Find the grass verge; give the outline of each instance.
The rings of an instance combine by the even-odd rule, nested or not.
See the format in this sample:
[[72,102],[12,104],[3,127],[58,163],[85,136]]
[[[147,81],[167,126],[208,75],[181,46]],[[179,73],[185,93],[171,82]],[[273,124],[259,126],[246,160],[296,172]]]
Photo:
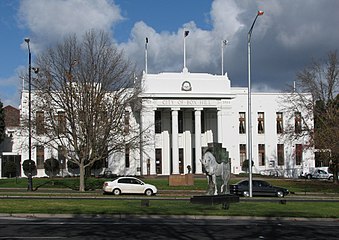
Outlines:
[[[339,185],[329,181],[298,179],[289,179],[267,178],[263,178],[273,185],[287,188],[291,192],[306,192],[329,193],[335,193],[339,194]],[[60,188],[73,190],[77,191],[79,188],[79,178],[57,178],[53,179],[45,178],[33,178],[33,188],[37,191],[43,188],[57,189]],[[207,182],[206,178],[195,178],[194,185],[192,186],[169,186],[168,182],[168,178],[161,177],[157,178],[148,178],[142,179],[146,182],[155,185],[160,190],[206,190],[207,186]],[[18,188],[27,189],[27,178],[14,178],[10,179],[0,179],[0,188]],[[93,178],[86,178],[86,189],[89,191],[97,189],[101,189],[104,182],[111,179]],[[233,184],[244,178],[236,177],[230,179],[230,184]]]
[[250,216],[273,217],[295,217],[318,218],[339,218],[339,212],[338,203],[323,203],[319,202],[313,203],[288,202],[287,204],[270,203],[264,202],[243,202],[231,204],[230,209],[226,210],[222,209],[220,205],[208,205],[192,204],[188,201],[154,200],[150,200],[150,205],[147,207],[142,205],[140,200],[73,200],[63,200],[59,199],[41,200],[15,199],[16,200],[0,199],[0,212],[10,214],[35,214],[39,213],[48,214],[72,214],[76,215],[81,214],[128,214],[157,215],[202,215],[225,216]]
[[[43,213],[48,214],[124,214],[165,215],[203,215],[226,216],[251,216],[274,217],[301,217],[324,218],[339,218],[339,212],[338,203],[306,202],[287,202],[287,204],[280,204],[273,202],[243,202],[231,204],[230,210],[223,210],[219,204],[213,206],[192,204],[188,201],[178,200],[154,200],[150,199],[150,207],[142,206],[141,200],[108,199],[102,200],[95,199],[91,200],[85,199],[9,199],[0,199],[0,213],[14,214],[18,213],[29,214]],[[33,178],[35,191],[33,192],[26,192],[27,182],[27,178],[19,178],[17,179],[0,179],[0,194],[6,195],[29,196],[37,196],[41,195],[66,197],[71,196],[102,196],[101,191],[89,191],[85,192],[69,191],[69,189],[77,190],[79,178],[59,178],[55,179],[41,178]],[[321,181],[286,179],[266,178],[267,181],[274,185],[288,188],[291,192],[308,193],[321,193],[321,195],[325,195],[329,193],[336,195],[339,193],[339,186],[328,181]],[[156,185],[159,190],[205,190],[207,186],[207,182],[205,178],[196,178],[194,186],[181,186],[175,187],[169,186],[167,178],[147,178],[143,181]],[[101,189],[102,184],[106,179],[88,178],[86,181],[88,190]],[[242,178],[231,178],[230,184],[235,183]]]

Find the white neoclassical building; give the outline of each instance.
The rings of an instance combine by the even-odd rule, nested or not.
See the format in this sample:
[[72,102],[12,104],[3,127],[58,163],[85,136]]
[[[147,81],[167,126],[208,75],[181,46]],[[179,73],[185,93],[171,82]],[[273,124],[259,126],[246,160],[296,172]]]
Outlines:
[[[142,103],[142,108],[140,114],[130,114],[131,122],[140,128],[140,132],[149,136],[151,141],[144,145],[140,145],[140,149],[112,156],[107,159],[107,169],[118,175],[166,175],[191,173],[202,174],[202,167],[200,161],[203,154],[203,149],[207,147],[209,143],[218,143],[227,149],[231,163],[231,171],[235,174],[243,172],[242,166],[248,155],[247,136],[248,131],[247,123],[249,115],[247,111],[247,88],[236,88],[231,86],[231,82],[227,75],[214,75],[203,73],[190,73],[185,67],[182,72],[173,72],[154,74],[143,74],[142,81],[142,92],[140,96]],[[293,177],[299,176],[300,172],[315,166],[314,150],[302,147],[309,141],[307,136],[297,141],[285,142],[283,136],[284,126],[302,124],[298,119],[305,113],[284,112],[281,106],[282,93],[252,93],[252,120],[253,138],[252,153],[254,165],[253,172],[255,173]],[[54,149],[43,148],[33,141],[32,158],[37,162],[38,170],[38,176],[44,176],[43,161],[53,156],[62,156]],[[13,134],[14,148],[11,149],[11,154],[19,156],[23,160],[28,159],[27,136]],[[21,116],[27,114],[28,104],[28,93],[25,89],[22,93],[21,104],[19,108]],[[63,169],[62,175],[67,174],[67,169]],[[140,119],[133,119],[134,116],[140,116]],[[20,175],[24,176],[22,170]]]
[[[214,75],[202,73],[190,73],[185,68],[183,72],[177,73],[143,74],[142,82],[143,88],[142,101],[141,124],[147,126],[154,124],[150,134],[154,135],[154,142],[150,146],[146,146],[141,157],[142,168],[142,174],[159,175],[181,174],[189,171],[187,166],[191,166],[191,171],[196,174],[202,174],[202,169],[200,161],[203,153],[202,149],[207,147],[209,143],[221,143],[223,148],[227,149],[231,162],[232,173],[238,174],[243,171],[242,166],[247,157],[247,121],[248,117],[247,108],[248,99],[247,88],[237,88],[231,87],[231,83],[227,75]],[[284,126],[296,123],[291,121],[290,116],[296,113],[284,112],[280,105],[282,98],[282,93],[252,93],[253,163],[254,161],[253,173],[270,174],[296,178],[303,169],[314,167],[314,154],[312,149],[303,148],[303,144],[308,141],[307,137],[295,142],[284,142],[282,135]]]

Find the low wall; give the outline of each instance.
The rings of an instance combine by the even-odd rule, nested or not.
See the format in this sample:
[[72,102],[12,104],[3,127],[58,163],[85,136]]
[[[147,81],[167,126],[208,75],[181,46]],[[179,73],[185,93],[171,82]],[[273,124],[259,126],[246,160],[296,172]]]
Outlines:
[[174,174],[176,175],[169,175],[169,186],[190,186],[194,185],[194,175],[192,174],[187,174],[183,175],[179,174]]

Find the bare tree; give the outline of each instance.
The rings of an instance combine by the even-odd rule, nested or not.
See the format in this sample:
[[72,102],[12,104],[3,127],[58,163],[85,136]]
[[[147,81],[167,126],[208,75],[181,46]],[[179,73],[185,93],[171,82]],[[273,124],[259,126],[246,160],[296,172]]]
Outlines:
[[334,178],[336,183],[338,182],[339,160],[339,75],[339,64],[337,51],[331,51],[328,55],[326,60],[315,61],[309,66],[297,73],[297,80],[291,94],[286,95],[284,100],[290,111],[295,113],[300,112],[308,113],[302,115],[300,121],[301,124],[300,129],[297,129],[297,120],[291,121],[291,124],[284,129],[284,136],[289,140],[301,137],[306,135],[310,136],[310,141],[307,143],[308,147],[312,147],[322,152],[328,152],[329,154],[323,154],[322,157],[326,157],[334,174]]
[[34,90],[34,109],[36,113],[33,120],[36,126],[35,136],[39,142],[54,148],[62,148],[67,159],[77,165],[80,170],[80,191],[85,191],[85,169],[90,167],[97,161],[101,161],[116,152],[124,152],[126,146],[133,150],[140,146],[140,132],[136,124],[132,125],[128,121],[128,115],[132,112],[131,108],[137,106],[139,89],[135,83],[135,78],[130,63],[124,59],[123,53],[117,50],[108,34],[92,30],[86,33],[80,40],[75,36],[68,37],[61,43],[38,56],[35,63],[39,68],[39,74],[32,82]]

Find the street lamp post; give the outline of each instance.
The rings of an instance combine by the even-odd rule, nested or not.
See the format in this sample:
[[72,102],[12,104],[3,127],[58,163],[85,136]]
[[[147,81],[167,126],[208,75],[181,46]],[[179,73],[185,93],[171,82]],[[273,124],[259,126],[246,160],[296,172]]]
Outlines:
[[31,64],[31,57],[30,44],[30,40],[29,38],[25,38],[24,40],[27,44],[29,56],[28,54],[28,58],[29,63],[28,70],[28,77],[29,81],[28,86],[29,91],[28,100],[28,140],[29,166],[28,185],[28,191],[32,191],[33,189],[32,173],[31,164],[32,159],[31,158],[32,143],[31,128],[31,73],[32,69]]
[[253,28],[258,17],[259,16],[263,15],[265,13],[262,11],[258,11],[256,16],[248,33],[248,140],[248,147],[247,145],[248,151],[248,156],[249,176],[249,192],[251,198],[252,196],[252,127],[251,98],[251,41],[251,36],[253,29]]

